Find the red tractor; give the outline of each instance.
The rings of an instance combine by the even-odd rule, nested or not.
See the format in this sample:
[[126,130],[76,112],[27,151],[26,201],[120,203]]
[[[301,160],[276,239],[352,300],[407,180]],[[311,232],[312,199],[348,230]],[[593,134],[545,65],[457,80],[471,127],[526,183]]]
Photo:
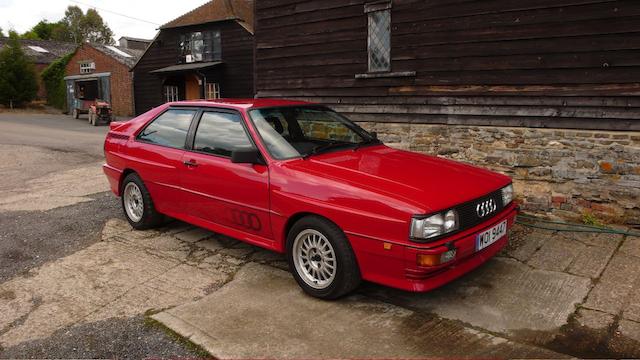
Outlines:
[[112,120],[112,110],[109,102],[101,99],[101,91],[96,80],[88,80],[84,81],[79,81],[74,84],[75,91],[71,92],[72,96],[73,96],[71,104],[73,117],[78,119],[81,114],[88,114],[89,123],[94,126],[105,124],[109,124]]
[[92,104],[90,106],[88,115],[90,125],[96,126],[103,123],[108,125],[112,120],[112,111],[111,107],[109,103],[101,100],[97,100]]

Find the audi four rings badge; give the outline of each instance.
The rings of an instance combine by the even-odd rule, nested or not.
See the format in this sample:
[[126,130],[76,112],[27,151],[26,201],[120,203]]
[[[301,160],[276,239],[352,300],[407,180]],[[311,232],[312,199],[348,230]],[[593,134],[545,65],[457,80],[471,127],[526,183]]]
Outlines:
[[497,207],[496,203],[493,199],[489,199],[480,203],[476,206],[476,212],[478,216],[478,217],[482,218],[496,211]]

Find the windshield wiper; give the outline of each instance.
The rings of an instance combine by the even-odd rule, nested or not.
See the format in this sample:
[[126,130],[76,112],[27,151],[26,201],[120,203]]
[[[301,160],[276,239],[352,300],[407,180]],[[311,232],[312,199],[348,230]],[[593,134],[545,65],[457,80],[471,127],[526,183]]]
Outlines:
[[308,153],[304,155],[303,154],[303,159],[306,159],[311,156],[319,154],[328,150],[345,146],[352,146],[356,145],[356,144],[348,142],[343,142],[331,141],[329,143],[315,147]]

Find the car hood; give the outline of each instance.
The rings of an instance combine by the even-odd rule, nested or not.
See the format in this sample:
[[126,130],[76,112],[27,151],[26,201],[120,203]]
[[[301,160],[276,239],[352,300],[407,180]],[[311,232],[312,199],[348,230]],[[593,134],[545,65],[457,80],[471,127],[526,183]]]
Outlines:
[[291,168],[324,178],[344,182],[360,189],[401,200],[425,213],[442,210],[480,197],[507,185],[512,181],[509,177],[477,167],[441,158],[391,148],[383,145],[362,148],[356,151],[350,150],[334,152],[310,157],[305,160],[296,160],[287,165]]

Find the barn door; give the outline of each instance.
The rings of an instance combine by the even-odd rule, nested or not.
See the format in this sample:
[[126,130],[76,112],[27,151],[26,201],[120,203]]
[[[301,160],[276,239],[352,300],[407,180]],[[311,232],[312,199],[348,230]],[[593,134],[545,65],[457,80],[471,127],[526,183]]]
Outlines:
[[67,112],[71,112],[74,106],[75,98],[75,84],[74,80],[66,80],[66,95],[67,93],[66,100],[66,109],[63,109]]
[[101,99],[109,103],[111,103],[110,82],[110,77],[108,76],[104,76],[99,78],[100,94],[100,99]]

